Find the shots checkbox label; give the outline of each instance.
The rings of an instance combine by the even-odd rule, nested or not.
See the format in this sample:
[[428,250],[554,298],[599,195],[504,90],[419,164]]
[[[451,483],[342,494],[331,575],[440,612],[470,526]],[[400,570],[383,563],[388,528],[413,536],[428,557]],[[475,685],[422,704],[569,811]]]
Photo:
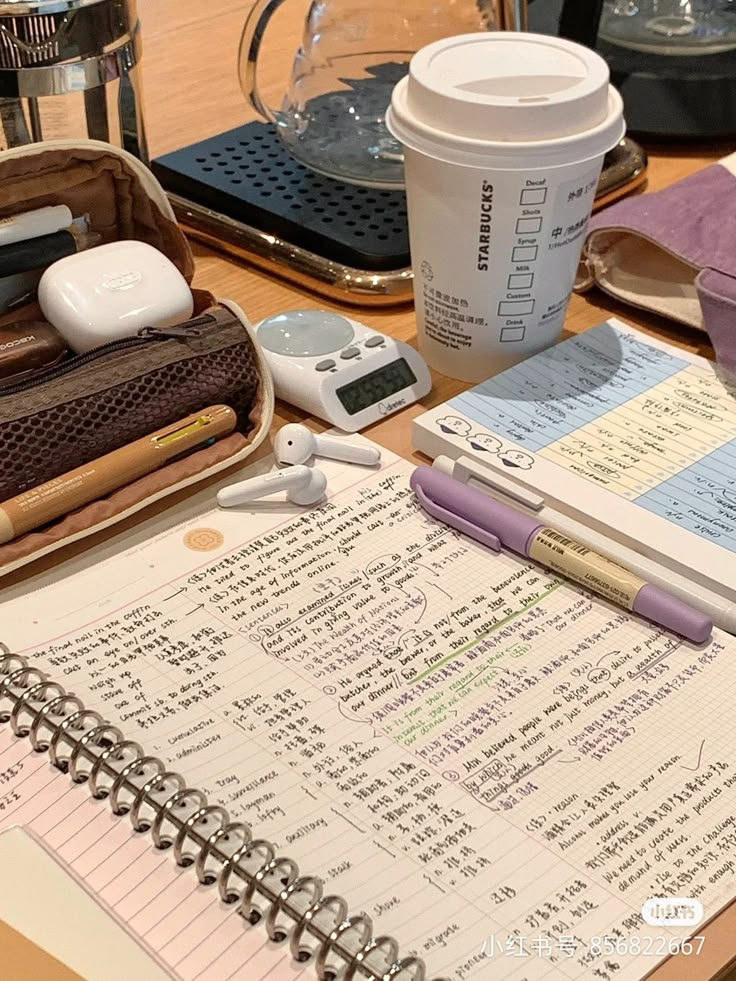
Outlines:
[[521,218],[516,221],[516,230],[517,234],[535,234],[540,232],[542,228],[542,218]]

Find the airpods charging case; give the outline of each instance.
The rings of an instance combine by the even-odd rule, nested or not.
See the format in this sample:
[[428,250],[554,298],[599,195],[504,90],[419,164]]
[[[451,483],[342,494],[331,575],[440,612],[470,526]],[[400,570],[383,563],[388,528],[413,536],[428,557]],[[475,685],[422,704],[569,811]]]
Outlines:
[[185,278],[169,258],[150,244],[136,240],[123,240],[110,243],[66,257],[52,264],[42,276],[38,290],[38,300],[45,317],[61,334],[72,352],[83,354],[106,343],[135,336],[142,327],[170,327],[184,322],[192,316],[194,303],[191,290]]

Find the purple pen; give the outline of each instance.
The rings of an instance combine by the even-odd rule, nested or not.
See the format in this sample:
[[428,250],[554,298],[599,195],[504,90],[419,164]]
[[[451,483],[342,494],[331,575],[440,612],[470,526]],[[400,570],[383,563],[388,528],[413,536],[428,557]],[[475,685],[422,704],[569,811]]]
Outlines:
[[641,579],[624,568],[576,541],[548,527],[537,519],[499,502],[478,490],[429,467],[419,467],[411,475],[410,484],[423,508],[437,519],[497,551],[503,547],[531,559],[615,603],[696,643],[705,643],[712,634],[713,623],[707,616],[658,587]]

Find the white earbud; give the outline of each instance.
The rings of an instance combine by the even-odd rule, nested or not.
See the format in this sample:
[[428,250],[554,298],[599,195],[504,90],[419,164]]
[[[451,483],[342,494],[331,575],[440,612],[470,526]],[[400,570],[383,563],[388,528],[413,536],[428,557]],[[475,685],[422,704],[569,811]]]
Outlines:
[[274,455],[279,464],[301,465],[305,463],[314,455],[346,462],[370,466],[377,465],[382,457],[378,448],[371,446],[363,446],[338,438],[313,434],[305,425],[293,423],[283,426],[276,436],[274,442]]
[[305,466],[295,466],[288,469],[252,478],[229,486],[219,491],[217,495],[217,503],[224,508],[236,506],[281,491],[286,491],[288,500],[296,504],[306,506],[316,503],[324,497],[327,484],[326,476],[319,469],[311,469]]

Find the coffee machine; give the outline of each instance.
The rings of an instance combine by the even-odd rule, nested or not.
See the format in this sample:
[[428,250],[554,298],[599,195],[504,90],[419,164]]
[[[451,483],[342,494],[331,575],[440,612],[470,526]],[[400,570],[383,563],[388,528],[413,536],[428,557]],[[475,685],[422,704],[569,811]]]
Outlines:
[[736,4],[731,0],[700,2],[694,0],[566,0],[528,0],[528,30],[557,35],[594,47],[609,63],[613,83],[623,95],[629,133],[651,140],[695,141],[729,139],[736,137]]

